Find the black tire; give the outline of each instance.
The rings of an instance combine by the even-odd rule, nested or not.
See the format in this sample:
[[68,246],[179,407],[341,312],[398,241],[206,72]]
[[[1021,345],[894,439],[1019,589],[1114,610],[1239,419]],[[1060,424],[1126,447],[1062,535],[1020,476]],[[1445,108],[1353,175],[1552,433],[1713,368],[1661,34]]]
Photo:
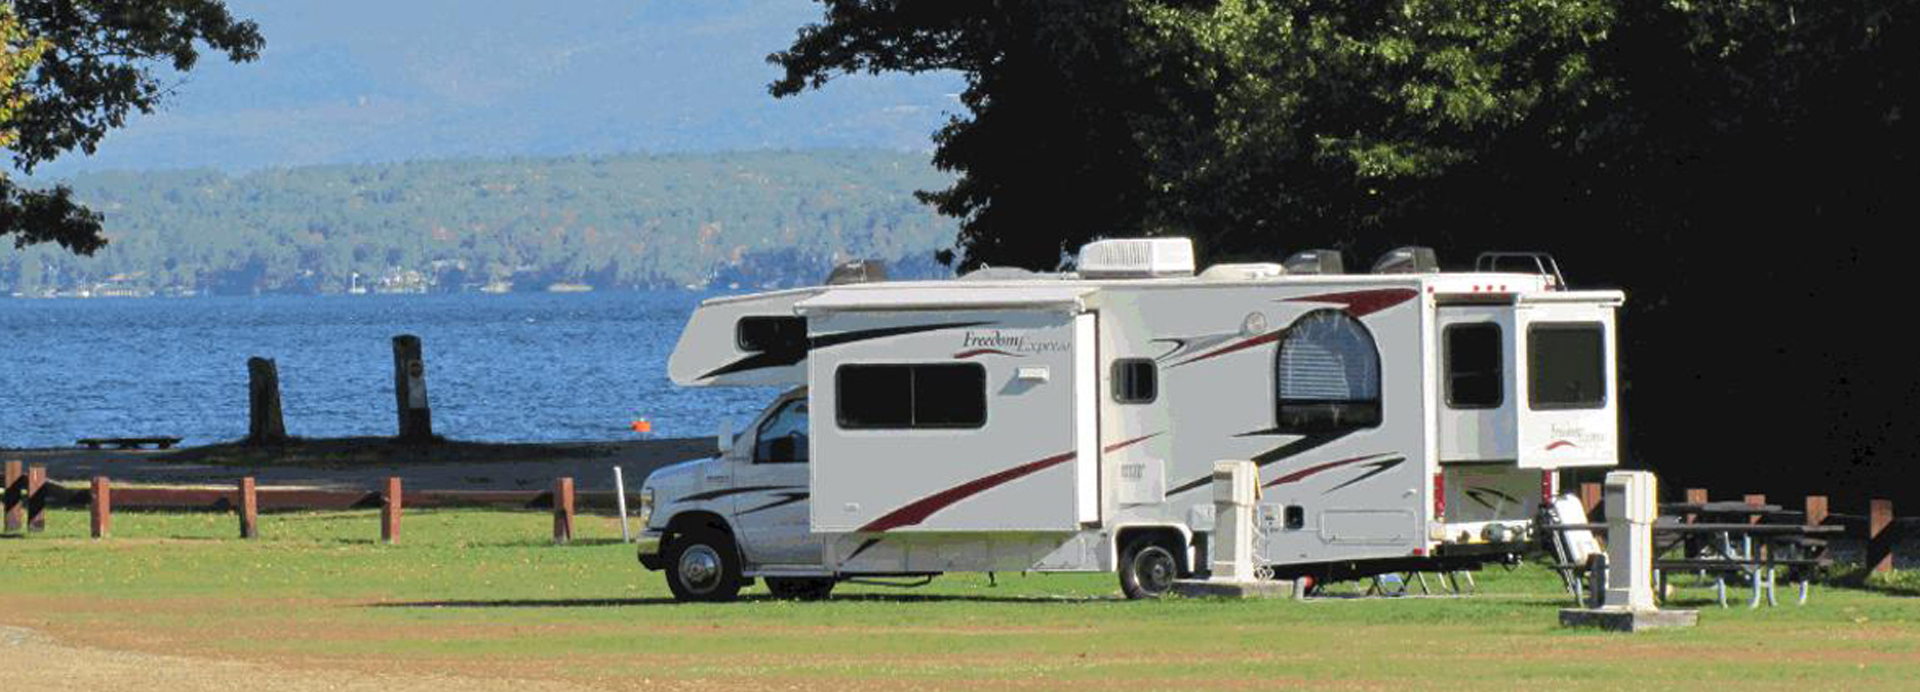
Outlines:
[[726,531],[699,526],[675,536],[669,544],[664,565],[668,586],[677,600],[684,602],[722,602],[735,600],[743,584],[740,558],[732,538]]
[[773,597],[780,599],[809,601],[825,599],[829,597],[836,583],[832,578],[785,578],[767,577],[766,582],[769,591]]
[[1129,542],[1120,555],[1119,577],[1123,594],[1130,599],[1147,599],[1158,598],[1171,591],[1174,580],[1179,576],[1179,560],[1171,549],[1150,537],[1142,537]]

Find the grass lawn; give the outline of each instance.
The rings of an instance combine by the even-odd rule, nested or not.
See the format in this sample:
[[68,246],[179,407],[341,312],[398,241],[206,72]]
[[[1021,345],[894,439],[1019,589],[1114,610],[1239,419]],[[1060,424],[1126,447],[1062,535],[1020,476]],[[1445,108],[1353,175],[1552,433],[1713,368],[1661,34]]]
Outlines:
[[1556,610],[1565,604],[1556,576],[1537,566],[1482,572],[1476,597],[1253,602],[1119,600],[1112,575],[1001,575],[995,587],[982,575],[953,575],[917,591],[843,585],[831,602],[772,602],[756,587],[741,604],[673,605],[659,574],[639,569],[612,518],[581,517],[577,544],[549,546],[550,518],[538,512],[409,511],[399,547],[379,544],[377,511],[263,515],[261,541],[238,541],[232,515],[116,513],[113,539],[88,540],[85,512],[53,511],[48,534],[0,541],[1,624],[32,629],[65,646],[248,664],[295,671],[362,671],[370,675],[437,675],[484,681],[548,681],[591,689],[1128,688],[1458,689],[1487,682],[1504,689],[1910,690],[1920,688],[1920,598],[1841,588],[1819,588],[1808,607],[1718,609],[1703,588],[1680,593],[1703,610],[1699,628],[1629,635],[1560,629]]

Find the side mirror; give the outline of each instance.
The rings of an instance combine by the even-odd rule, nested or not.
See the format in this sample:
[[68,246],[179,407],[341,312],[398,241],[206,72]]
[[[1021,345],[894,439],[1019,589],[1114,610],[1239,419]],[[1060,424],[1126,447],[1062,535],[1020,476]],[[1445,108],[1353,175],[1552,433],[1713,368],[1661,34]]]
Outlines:
[[732,425],[731,419],[724,417],[720,419],[716,436],[716,444],[717,450],[722,456],[731,451],[733,444],[733,436],[731,431]]

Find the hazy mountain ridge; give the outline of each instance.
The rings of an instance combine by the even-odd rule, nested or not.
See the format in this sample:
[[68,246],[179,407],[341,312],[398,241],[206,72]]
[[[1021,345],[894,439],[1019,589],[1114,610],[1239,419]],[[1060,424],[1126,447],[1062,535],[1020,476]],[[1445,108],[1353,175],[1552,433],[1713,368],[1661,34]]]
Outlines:
[[945,272],[932,259],[933,250],[952,244],[955,225],[912,197],[915,190],[937,188],[950,182],[919,154],[865,150],[471,160],[323,166],[268,170],[237,176],[206,170],[92,173],[71,181],[81,199],[106,214],[111,244],[93,258],[78,257],[44,246],[0,256],[0,289],[19,296],[395,292],[740,286],[766,287],[816,283],[834,262],[863,257],[886,258],[897,276],[928,276]]

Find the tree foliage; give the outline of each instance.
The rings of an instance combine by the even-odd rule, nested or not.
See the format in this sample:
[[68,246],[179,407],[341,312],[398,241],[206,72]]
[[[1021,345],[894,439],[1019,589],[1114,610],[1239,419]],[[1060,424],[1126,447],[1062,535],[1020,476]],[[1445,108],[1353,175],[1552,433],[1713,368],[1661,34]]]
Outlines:
[[[1333,246],[1365,260],[1395,244],[1432,244],[1455,266],[1483,249],[1554,251],[1580,284],[1625,286],[1632,294],[1624,326],[1631,443],[1678,482],[1711,481],[1717,464],[1734,457],[1772,474],[1783,493],[1814,475],[1859,487],[1900,477],[1898,459],[1920,454],[1920,431],[1904,418],[1920,401],[1920,380],[1902,343],[1840,329],[1886,319],[1868,311],[1878,297],[1901,295],[1909,256],[1901,243],[1920,222],[1912,189],[1920,77],[1920,3],[1913,0],[1269,0],[943,3],[908,0],[823,0],[825,16],[770,59],[786,70],[772,92],[788,96],[846,73],[954,68],[968,76],[967,113],[938,132],[936,161],[958,174],[953,185],[928,196],[962,223],[957,244],[963,265],[1012,264],[1051,269],[1087,237],[1149,233],[1189,234],[1211,258],[1277,258],[1294,249]],[[1730,418],[1770,436],[1717,436],[1711,458],[1700,458],[1695,423]]]
[[[23,38],[40,47],[36,62],[15,82],[22,99],[0,125],[12,137],[7,145],[17,169],[30,173],[35,166],[76,149],[90,155],[107,132],[124,124],[131,113],[150,113],[175,86],[171,78],[195,67],[203,45],[238,63],[255,59],[265,44],[255,24],[233,18],[220,0],[9,0]],[[76,203],[69,189],[30,190],[0,176],[0,236],[13,235],[16,247],[51,241],[77,253],[90,254],[106,244],[100,215]]]

